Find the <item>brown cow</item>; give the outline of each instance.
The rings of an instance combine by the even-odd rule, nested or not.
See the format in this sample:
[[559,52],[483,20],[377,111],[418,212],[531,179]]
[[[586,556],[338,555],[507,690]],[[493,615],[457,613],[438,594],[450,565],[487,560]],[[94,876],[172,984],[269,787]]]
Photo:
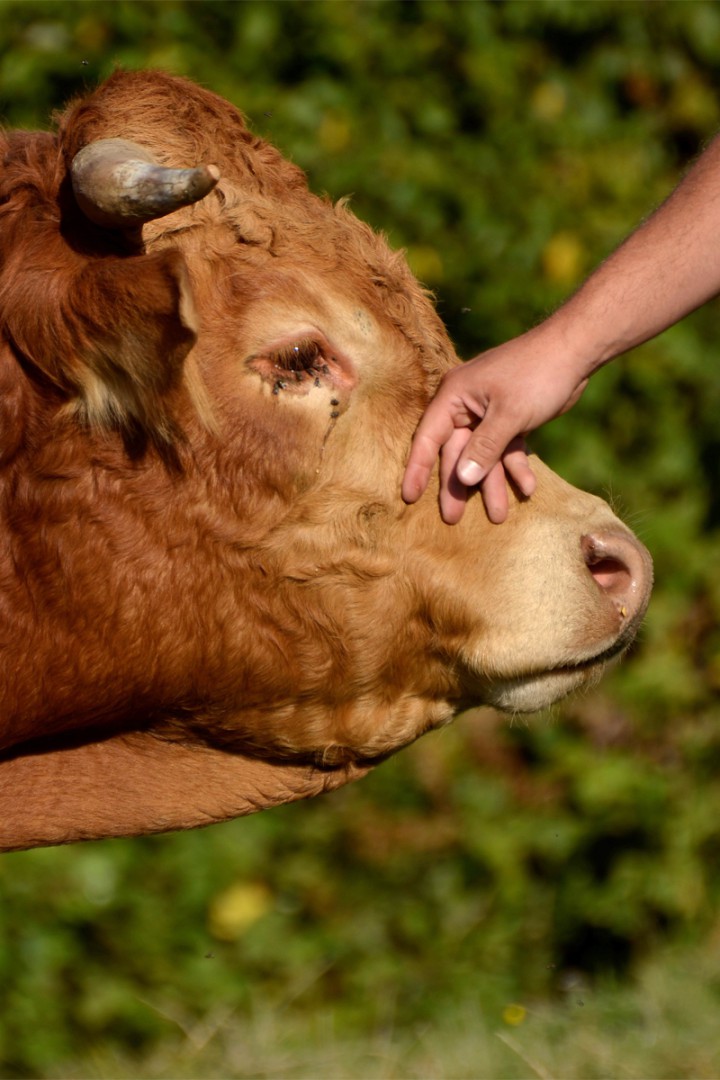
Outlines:
[[1,135],[0,210],[0,593],[4,662],[0,699],[0,846],[5,848],[188,828],[337,787],[471,703],[488,703],[511,712],[538,709],[591,680],[630,643],[646,607],[652,575],[648,554],[602,502],[567,485],[537,461],[538,493],[528,502],[515,502],[506,525],[490,525],[477,498],[456,528],[443,525],[432,496],[409,508],[400,499],[400,480],[412,432],[442,373],[458,362],[442,324],[403,259],[344,208],[309,194],[303,174],[247,129],[234,106],[186,81],[158,72],[119,73],[63,114],[56,132]]

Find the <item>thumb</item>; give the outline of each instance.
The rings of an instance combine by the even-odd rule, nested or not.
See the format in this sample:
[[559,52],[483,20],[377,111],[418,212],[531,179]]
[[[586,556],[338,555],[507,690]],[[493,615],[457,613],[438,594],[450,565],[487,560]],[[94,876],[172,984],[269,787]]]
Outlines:
[[521,433],[518,422],[509,417],[493,416],[489,410],[473,433],[458,460],[455,473],[460,481],[467,486],[474,486],[481,482],[498,462],[512,440]]

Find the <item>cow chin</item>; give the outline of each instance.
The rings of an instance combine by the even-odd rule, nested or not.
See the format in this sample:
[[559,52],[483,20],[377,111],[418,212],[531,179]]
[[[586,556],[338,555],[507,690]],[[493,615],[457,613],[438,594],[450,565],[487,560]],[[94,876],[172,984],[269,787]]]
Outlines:
[[533,713],[551,706],[579,689],[591,687],[597,683],[608,668],[618,658],[619,654],[612,659],[604,658],[588,662],[576,667],[566,667],[494,682],[485,695],[486,703],[504,712],[511,713]]

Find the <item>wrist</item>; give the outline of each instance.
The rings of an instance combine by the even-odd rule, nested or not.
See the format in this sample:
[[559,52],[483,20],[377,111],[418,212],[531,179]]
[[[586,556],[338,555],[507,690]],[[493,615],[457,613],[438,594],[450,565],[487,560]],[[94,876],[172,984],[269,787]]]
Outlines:
[[526,338],[539,357],[552,359],[553,368],[566,373],[569,381],[579,384],[591,376],[597,369],[617,355],[610,342],[605,340],[603,335],[596,333],[582,320],[571,317],[561,308],[542,323],[527,332]]

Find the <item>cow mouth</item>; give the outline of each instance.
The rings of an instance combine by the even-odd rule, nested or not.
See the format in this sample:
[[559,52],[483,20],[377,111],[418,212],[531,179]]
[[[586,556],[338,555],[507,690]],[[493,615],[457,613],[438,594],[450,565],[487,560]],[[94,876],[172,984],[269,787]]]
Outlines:
[[628,648],[635,634],[630,633],[623,636],[610,646],[590,657],[568,665],[561,665],[555,668],[551,668],[549,672],[570,673],[595,669],[619,658]]
[[608,665],[619,659],[629,646],[632,639],[632,634],[620,639],[611,646],[592,656],[571,664],[565,664],[526,674],[493,681],[486,695],[487,703],[502,711],[512,713],[530,713],[542,710],[581,688],[590,686],[598,681]]

